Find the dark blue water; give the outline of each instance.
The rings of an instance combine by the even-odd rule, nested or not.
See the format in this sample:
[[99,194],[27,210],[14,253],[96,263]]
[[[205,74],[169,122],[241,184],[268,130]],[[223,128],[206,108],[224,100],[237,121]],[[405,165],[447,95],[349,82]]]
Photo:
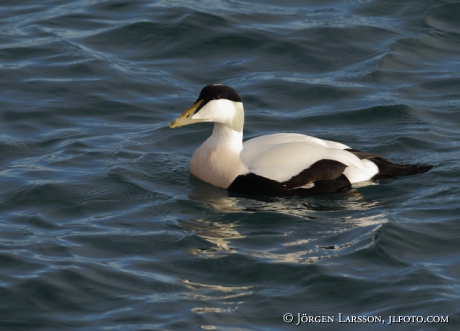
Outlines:
[[[53,0],[31,1],[3,0],[0,13],[0,329],[11,330],[457,330],[460,326],[460,134],[460,1],[383,0],[355,1],[249,1],[141,1]],[[246,114],[245,139],[272,132],[296,132],[342,142],[356,149],[380,154],[396,162],[433,164],[435,168],[427,174],[379,180],[338,194],[305,198],[277,198],[267,201],[229,197],[226,192],[191,177],[187,169],[190,156],[212,131],[209,123],[170,130],[167,124],[191,104],[205,84],[222,82],[235,88],[244,100]],[[389,323],[389,316],[448,317],[448,323]],[[340,313],[343,319],[354,316],[381,316],[385,323],[338,323]],[[297,323],[298,314],[334,317],[334,323]],[[291,325],[282,321],[284,313],[294,314]]]

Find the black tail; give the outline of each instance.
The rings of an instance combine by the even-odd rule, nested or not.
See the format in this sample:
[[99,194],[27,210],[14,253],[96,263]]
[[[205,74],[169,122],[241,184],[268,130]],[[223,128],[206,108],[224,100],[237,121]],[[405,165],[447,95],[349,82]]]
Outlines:
[[427,172],[434,167],[430,165],[397,164],[391,163],[391,162],[377,155],[373,154],[350,149],[346,150],[354,154],[361,159],[367,159],[371,161],[376,164],[379,169],[379,173],[372,178],[383,178],[402,175],[413,175]]
[[413,175],[427,172],[434,167],[430,165],[424,165],[402,164],[394,164],[385,159],[381,158],[370,158],[369,160],[376,164],[379,169],[379,173],[374,176],[374,178],[383,178],[402,175]]

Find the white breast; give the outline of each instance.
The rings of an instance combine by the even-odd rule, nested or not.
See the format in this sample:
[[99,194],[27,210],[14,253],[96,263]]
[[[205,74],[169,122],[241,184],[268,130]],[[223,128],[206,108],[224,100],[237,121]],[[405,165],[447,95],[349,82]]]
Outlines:
[[218,187],[227,188],[239,174],[248,173],[247,169],[241,161],[239,155],[239,151],[237,151],[219,146],[219,148],[213,148],[212,144],[206,144],[206,142],[196,150],[190,162],[190,170],[192,174],[204,181]]

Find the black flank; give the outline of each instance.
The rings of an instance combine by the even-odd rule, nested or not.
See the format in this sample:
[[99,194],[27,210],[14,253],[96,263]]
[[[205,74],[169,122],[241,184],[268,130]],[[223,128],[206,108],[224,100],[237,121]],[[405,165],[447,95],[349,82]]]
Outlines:
[[257,175],[253,173],[248,173],[250,174],[241,175],[235,178],[235,179],[228,188],[228,190],[237,193],[241,194],[256,195],[288,195],[288,191],[285,186],[278,182],[267,178],[262,176]]
[[[308,195],[326,193],[332,193],[338,191],[351,185],[347,178],[342,174],[346,166],[339,162],[331,160],[322,160],[315,163],[309,168],[304,170],[300,173],[287,181],[282,183],[251,173],[237,177],[228,188],[229,191],[241,194],[250,195],[277,195],[281,196]],[[313,188],[297,188],[306,184],[314,182]]]
[[319,180],[314,183],[314,187],[307,189],[294,189],[290,191],[290,195],[304,195],[321,194],[325,194],[337,192],[343,189],[348,188],[351,184],[346,176],[342,174],[338,178],[330,180]]
[[319,180],[332,180],[337,178],[342,175],[346,167],[347,166],[337,161],[324,159],[326,160],[319,160],[308,168],[304,170],[297,175],[282,183],[287,189],[292,189],[297,187],[302,186],[311,182],[315,182]]

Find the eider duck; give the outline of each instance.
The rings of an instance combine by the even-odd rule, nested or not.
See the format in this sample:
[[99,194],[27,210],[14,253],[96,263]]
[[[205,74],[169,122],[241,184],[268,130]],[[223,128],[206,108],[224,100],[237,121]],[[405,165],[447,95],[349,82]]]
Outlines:
[[212,134],[194,153],[190,162],[190,170],[193,175],[206,182],[239,194],[248,195],[305,195],[336,192],[353,184],[373,179],[402,175],[412,175],[426,172],[433,167],[428,165],[394,164],[378,155],[355,150],[343,144],[296,133],[283,133],[271,134],[254,138],[243,143],[244,108],[241,98],[233,88],[219,84],[212,84],[204,87],[195,103],[181,115],[170,123],[170,128],[203,122],[215,122]]

